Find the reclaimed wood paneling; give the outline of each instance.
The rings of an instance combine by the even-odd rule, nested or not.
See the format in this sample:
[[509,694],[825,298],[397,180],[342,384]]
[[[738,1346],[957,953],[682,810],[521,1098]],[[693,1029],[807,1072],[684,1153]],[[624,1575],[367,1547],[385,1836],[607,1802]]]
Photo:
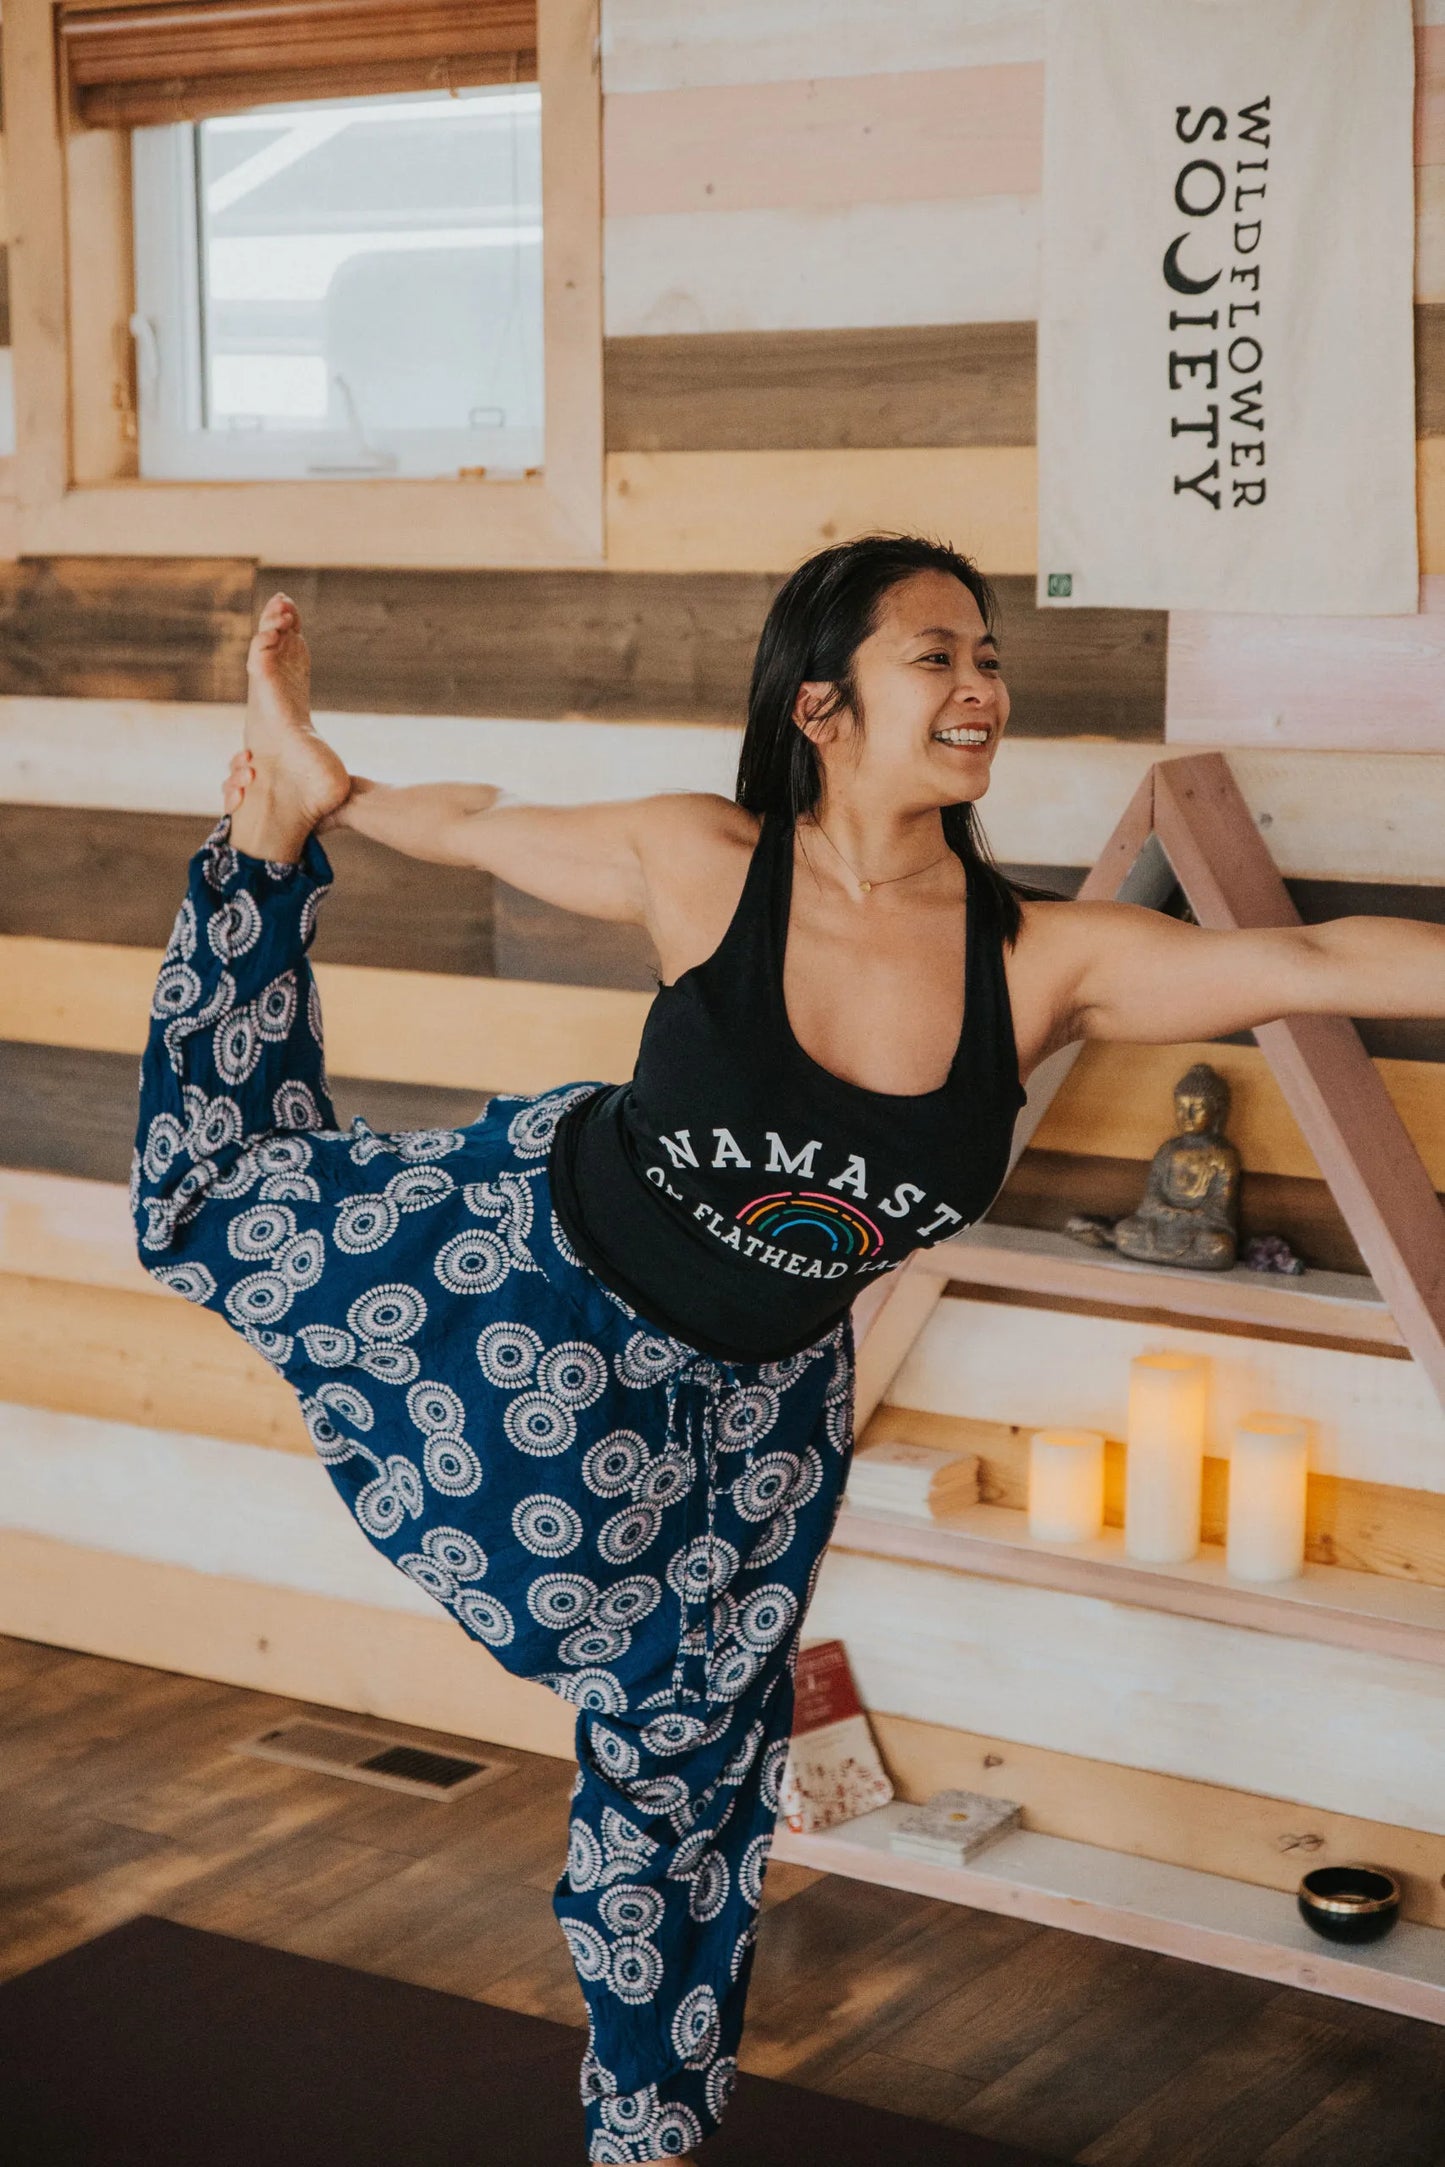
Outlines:
[[810,209],[850,203],[915,202],[1037,192],[1042,181],[1043,68],[1038,63],[1007,63],[849,77],[817,77],[804,83],[760,82],[614,96],[605,102],[603,137],[605,195],[609,214],[719,212],[781,207]]
[[514,572],[426,573],[265,567],[256,577],[257,605],[278,588],[292,596],[303,614],[313,651],[315,705],[320,709],[549,718],[579,716],[699,722],[740,722],[756,641],[780,579],[751,572],[717,575]]
[[1036,0],[917,0],[904,11],[892,10],[876,0],[831,0],[822,36],[814,0],[713,0],[705,10],[681,10],[650,0],[611,0],[604,12],[602,54],[604,93],[609,94],[850,76],[1043,60],[1045,15]]
[[569,1758],[577,1712],[542,1685],[514,1678],[484,1647],[460,1633],[451,1618],[416,1616],[119,1555],[0,1529],[0,1630],[33,1639],[305,1699],[314,1697],[340,1709],[484,1736],[493,1742]]
[[[357,834],[337,830],[323,840],[336,878],[319,916],[314,961],[478,977],[502,977],[647,991],[654,985],[650,945],[641,930],[557,910],[476,872],[409,859]],[[204,836],[204,824],[187,816],[0,804],[0,933],[149,947],[166,942],[185,884],[187,861]]]
[[[0,1039],[0,1166],[59,1173],[97,1182],[127,1181],[138,1112],[137,1065],[132,1053],[96,1052]],[[477,1089],[440,1088],[331,1074],[328,1078],[339,1120],[345,1127],[359,1113],[379,1132],[466,1125],[480,1117],[487,1095]]]
[[1031,444],[1035,439],[1035,324],[1021,323],[930,324],[897,328],[612,338],[606,348],[606,439],[609,452]]
[[[863,203],[821,209],[609,215],[604,230],[606,332],[611,336],[686,333],[768,332],[1022,320],[1037,317],[1040,292],[1039,197],[994,195],[923,203]],[[1445,298],[1445,190],[1441,189],[1438,218],[1421,227],[1421,277],[1431,283],[1433,297]]]
[[1180,744],[1417,752],[1445,750],[1445,578],[1437,574],[1421,579],[1419,614],[1389,617],[1311,617],[1188,611],[1169,613],[1166,737]]
[[107,699],[233,701],[244,697],[244,661],[251,633],[252,566],[233,559],[84,558],[30,559],[0,566],[0,694],[69,694]]
[[[540,1091],[570,1080],[630,1075],[648,999],[635,992],[330,964],[317,967],[330,1059],[341,1073],[475,1091]],[[0,1038],[45,1045],[76,1045],[100,1052],[137,1053],[143,1048],[159,954],[145,948],[0,935]]]

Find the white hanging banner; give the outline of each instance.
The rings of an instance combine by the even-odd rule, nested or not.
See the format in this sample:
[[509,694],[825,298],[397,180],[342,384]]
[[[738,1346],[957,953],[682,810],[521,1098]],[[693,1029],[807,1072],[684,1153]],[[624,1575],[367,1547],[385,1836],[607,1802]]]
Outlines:
[[1039,604],[1322,614],[1412,614],[1418,607],[1413,353],[1414,55],[1410,0],[1049,0],[1038,394]]

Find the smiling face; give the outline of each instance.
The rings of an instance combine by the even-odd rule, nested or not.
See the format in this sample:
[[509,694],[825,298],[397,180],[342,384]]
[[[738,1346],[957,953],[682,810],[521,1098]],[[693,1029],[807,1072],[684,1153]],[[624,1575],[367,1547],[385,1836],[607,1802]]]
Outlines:
[[813,719],[828,704],[833,687],[812,682],[801,686],[793,717],[818,747],[828,796],[864,787],[872,800],[911,809],[977,800],[987,789],[992,759],[1009,714],[1009,695],[1001,677],[998,651],[970,590],[948,573],[928,571],[912,574],[885,593],[876,629],[856,649],[853,670],[863,728],[856,731],[846,710],[824,723]]

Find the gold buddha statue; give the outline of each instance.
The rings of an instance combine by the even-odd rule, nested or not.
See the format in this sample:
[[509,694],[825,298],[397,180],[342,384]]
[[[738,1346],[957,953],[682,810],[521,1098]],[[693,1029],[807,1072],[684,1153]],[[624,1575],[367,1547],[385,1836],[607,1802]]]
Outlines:
[[1110,1247],[1135,1260],[1194,1269],[1228,1270],[1237,1262],[1241,1164],[1238,1152],[1222,1133],[1229,1106],[1229,1084],[1213,1067],[1200,1063],[1181,1076],[1174,1089],[1177,1130],[1154,1154],[1143,1199],[1135,1212],[1113,1223],[1090,1215],[1073,1215],[1064,1231],[1095,1246]]

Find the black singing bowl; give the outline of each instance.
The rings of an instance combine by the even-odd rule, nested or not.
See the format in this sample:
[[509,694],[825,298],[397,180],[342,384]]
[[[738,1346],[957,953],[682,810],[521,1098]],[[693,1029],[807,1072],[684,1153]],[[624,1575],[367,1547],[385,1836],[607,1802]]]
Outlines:
[[1297,1898],[1299,1911],[1306,1924],[1323,1937],[1341,1943],[1361,1944],[1379,1939],[1395,1925],[1400,1907],[1400,1885],[1385,1868],[1354,1863],[1314,1868],[1301,1879]]

